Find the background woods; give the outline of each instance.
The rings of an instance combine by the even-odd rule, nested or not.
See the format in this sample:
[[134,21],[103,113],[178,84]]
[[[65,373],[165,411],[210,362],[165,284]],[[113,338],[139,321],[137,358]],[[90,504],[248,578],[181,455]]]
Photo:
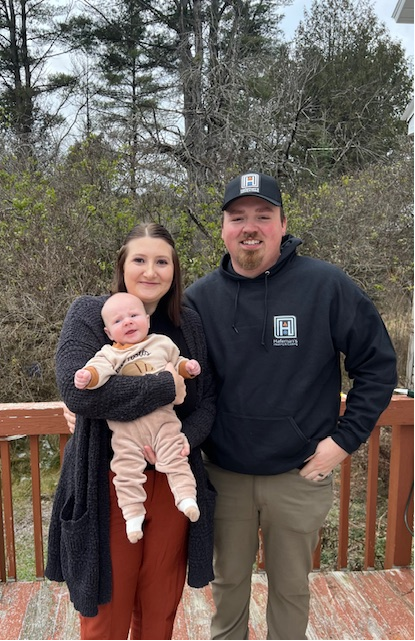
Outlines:
[[412,95],[412,69],[401,46],[378,20],[368,0],[316,0],[308,6],[292,41],[286,40],[281,25],[281,0],[161,0],[157,2],[130,0],[76,1],[66,7],[63,2],[0,0],[0,269],[3,285],[0,292],[0,402],[55,400],[54,353],[63,318],[74,297],[109,291],[116,252],[128,229],[139,220],[154,220],[167,225],[176,239],[188,283],[217,265],[223,249],[220,237],[220,204],[224,183],[238,172],[254,168],[277,176],[282,186],[290,231],[304,240],[301,251],[334,262],[347,271],[375,300],[393,337],[399,355],[400,385],[405,385],[406,352],[411,322],[413,243],[413,149],[400,116]]

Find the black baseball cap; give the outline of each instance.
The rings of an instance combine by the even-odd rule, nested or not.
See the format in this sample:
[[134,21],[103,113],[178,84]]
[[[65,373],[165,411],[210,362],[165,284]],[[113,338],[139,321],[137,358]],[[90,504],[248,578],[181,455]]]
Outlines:
[[225,189],[224,199],[222,209],[225,210],[232,202],[240,197],[250,195],[259,197],[271,203],[276,206],[282,206],[282,200],[280,188],[276,180],[272,177],[261,173],[249,172],[235,178],[229,182]]

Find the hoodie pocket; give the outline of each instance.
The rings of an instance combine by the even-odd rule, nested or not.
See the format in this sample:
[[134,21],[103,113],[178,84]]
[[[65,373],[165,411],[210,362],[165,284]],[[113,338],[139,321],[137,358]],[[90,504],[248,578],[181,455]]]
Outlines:
[[309,440],[300,429],[292,417],[288,416],[280,417],[253,417],[221,412],[217,417],[215,428],[211,435],[212,449],[212,460],[224,468],[243,473],[264,475],[278,473],[280,470],[281,460],[293,459],[298,456],[307,448]]

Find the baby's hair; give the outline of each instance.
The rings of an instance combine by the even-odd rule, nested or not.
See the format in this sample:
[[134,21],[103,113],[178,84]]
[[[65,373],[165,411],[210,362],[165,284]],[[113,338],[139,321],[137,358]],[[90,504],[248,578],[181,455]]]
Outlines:
[[[104,322],[104,326],[106,324],[105,317],[104,319],[106,309],[113,298],[118,294],[123,293],[127,293],[128,295],[128,292],[112,292],[104,303],[101,309],[101,317]],[[129,295],[131,296],[137,301],[143,304],[141,300],[141,299],[134,295],[130,294]]]

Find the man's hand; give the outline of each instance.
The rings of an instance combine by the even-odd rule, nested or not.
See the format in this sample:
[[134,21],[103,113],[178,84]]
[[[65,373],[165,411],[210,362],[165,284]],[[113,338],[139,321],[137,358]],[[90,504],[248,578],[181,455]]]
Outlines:
[[182,376],[178,374],[174,367],[172,363],[167,363],[165,370],[171,373],[174,379],[175,386],[176,390],[176,396],[173,402],[174,405],[179,405],[183,403],[186,395],[186,388],[184,380]]
[[[149,464],[155,465],[157,460],[156,455],[153,449],[149,446],[144,446],[143,449],[145,459]],[[180,453],[181,456],[185,457],[190,454],[190,446],[186,437],[182,432],[181,436],[183,437],[183,447]]]
[[343,461],[348,455],[348,453],[335,443],[330,436],[319,442],[317,446],[315,453],[307,459],[306,458],[307,463],[300,471],[300,475],[309,480],[319,481],[327,477],[337,465]]
[[76,414],[69,410],[66,405],[63,405],[63,415],[67,423],[69,429],[71,433],[74,433],[75,429],[76,419]]

